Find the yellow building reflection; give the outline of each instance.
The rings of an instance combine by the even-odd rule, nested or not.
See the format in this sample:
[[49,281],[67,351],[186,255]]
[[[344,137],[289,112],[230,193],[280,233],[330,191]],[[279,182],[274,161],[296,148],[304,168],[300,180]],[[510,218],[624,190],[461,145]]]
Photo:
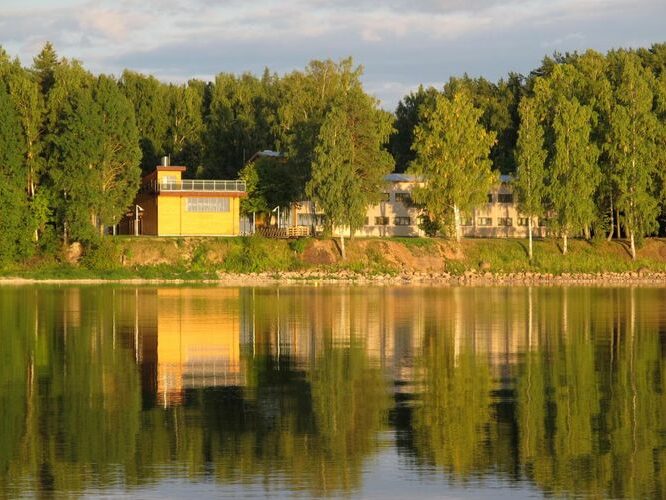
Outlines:
[[176,289],[157,289],[157,368],[157,399],[164,406],[182,403],[185,389],[213,386],[243,385],[240,367],[240,338],[239,289],[204,289],[176,288]]

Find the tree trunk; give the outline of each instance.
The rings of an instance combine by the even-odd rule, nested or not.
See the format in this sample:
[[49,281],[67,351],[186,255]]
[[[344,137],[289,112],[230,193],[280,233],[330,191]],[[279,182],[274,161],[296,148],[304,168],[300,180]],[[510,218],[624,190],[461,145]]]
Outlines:
[[621,227],[620,223],[619,210],[616,209],[615,214],[616,223],[617,229],[616,238],[619,239],[621,238]]
[[636,251],[634,233],[633,229],[629,231],[630,241],[631,250],[632,260],[636,261]]
[[528,254],[530,262],[532,261],[533,255],[533,241],[532,230],[533,232],[532,223],[533,225],[532,217],[528,217],[528,238],[529,242],[528,247]]
[[460,212],[456,204],[453,208],[454,210],[454,218],[455,236],[456,242],[460,242],[462,237],[461,232],[460,216]]
[[341,229],[340,236],[340,242],[341,256],[343,260],[346,260],[346,258],[345,243],[343,231]]
[[609,234],[607,238],[607,241],[611,242],[613,237],[614,231],[614,218],[613,199],[611,194],[610,201],[610,230]]
[[563,239],[563,249],[562,251],[563,255],[566,255],[568,250],[568,235],[567,231],[564,231],[562,235]]

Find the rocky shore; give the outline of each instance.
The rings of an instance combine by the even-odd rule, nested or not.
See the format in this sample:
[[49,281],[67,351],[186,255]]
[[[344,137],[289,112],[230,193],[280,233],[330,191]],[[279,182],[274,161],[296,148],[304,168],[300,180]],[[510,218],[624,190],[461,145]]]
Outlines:
[[382,274],[372,275],[350,271],[330,273],[318,271],[237,274],[227,273],[219,273],[218,283],[247,284],[268,283],[272,284],[341,283],[400,285],[420,284],[450,286],[469,285],[473,286],[512,285],[562,285],[566,284],[615,285],[629,284],[634,285],[666,285],[666,273],[661,273],[641,270],[637,272],[617,273],[606,272],[600,273],[564,273],[560,275],[533,272],[503,273],[468,271],[460,275],[443,272],[410,272],[394,274]]
[[373,274],[345,271],[304,270],[298,271],[251,273],[246,274],[219,272],[216,279],[146,279],[142,278],[120,279],[87,278],[83,279],[40,279],[13,277],[0,278],[0,285],[29,285],[33,284],[70,285],[120,284],[131,285],[190,284],[248,286],[343,284],[401,286],[418,285],[441,286],[499,286],[574,285],[614,286],[633,285],[666,286],[666,273],[643,270],[635,272],[615,273],[611,272],[591,273],[563,273],[559,275],[534,272],[498,273],[471,270],[458,275],[445,272],[406,272],[394,274]]

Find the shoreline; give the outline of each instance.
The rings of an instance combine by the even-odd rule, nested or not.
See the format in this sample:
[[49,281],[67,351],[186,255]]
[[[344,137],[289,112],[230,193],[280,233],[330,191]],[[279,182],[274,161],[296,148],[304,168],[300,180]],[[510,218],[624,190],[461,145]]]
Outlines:
[[394,274],[371,274],[348,271],[333,272],[313,271],[281,271],[283,272],[239,273],[218,273],[218,277],[209,279],[125,278],[120,279],[100,278],[46,278],[0,277],[0,286],[59,285],[184,285],[230,286],[318,285],[335,284],[358,285],[411,286],[549,286],[568,285],[611,286],[666,286],[666,273],[647,271],[625,272],[575,273],[564,273],[557,275],[550,273],[528,272],[502,273],[467,271],[460,275],[443,272],[406,272]]

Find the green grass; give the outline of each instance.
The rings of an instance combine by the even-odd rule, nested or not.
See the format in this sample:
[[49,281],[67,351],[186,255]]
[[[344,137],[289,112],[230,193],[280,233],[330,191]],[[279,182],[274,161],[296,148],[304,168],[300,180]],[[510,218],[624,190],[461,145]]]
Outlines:
[[[313,243],[312,239],[288,240],[273,240],[260,237],[240,237],[236,238],[199,238],[173,240],[117,239],[86,251],[79,265],[64,264],[51,257],[36,258],[23,265],[15,264],[0,271],[0,276],[34,279],[160,279],[193,281],[216,278],[219,271],[243,274],[264,272],[275,273],[312,269],[332,274],[347,271],[368,275],[396,275],[404,264],[394,264],[395,258],[386,258],[391,247],[382,243],[388,241],[401,244],[414,255],[428,256],[431,252],[439,257],[441,240],[425,238],[401,238],[372,240],[346,261],[325,265],[311,265],[304,262],[303,255],[308,246]],[[663,257],[666,241],[652,242],[651,258],[644,257],[632,262],[623,244],[618,242],[571,240],[568,255],[562,256],[559,241],[548,239],[534,241],[534,258],[531,263],[527,256],[527,242],[523,240],[479,239],[466,239],[461,243],[460,254],[463,258],[446,260],[443,264],[448,272],[458,275],[470,270],[498,273],[534,272],[558,275],[565,273],[629,272],[644,269],[666,273],[666,261]],[[122,265],[123,257],[141,257],[149,249],[154,251],[149,255],[165,257],[163,263],[147,265]],[[456,250],[456,244],[447,240],[450,249]]]
[[641,257],[634,263],[617,242],[589,242],[582,240],[570,240],[568,255],[562,255],[559,241],[548,239],[534,242],[534,257],[531,263],[527,257],[527,240],[478,240],[468,240],[464,242],[465,258],[460,268],[481,270],[484,265],[490,267],[490,271],[500,273],[530,272],[551,273],[557,275],[567,273],[631,272],[643,268],[655,271],[666,271],[666,262]]

